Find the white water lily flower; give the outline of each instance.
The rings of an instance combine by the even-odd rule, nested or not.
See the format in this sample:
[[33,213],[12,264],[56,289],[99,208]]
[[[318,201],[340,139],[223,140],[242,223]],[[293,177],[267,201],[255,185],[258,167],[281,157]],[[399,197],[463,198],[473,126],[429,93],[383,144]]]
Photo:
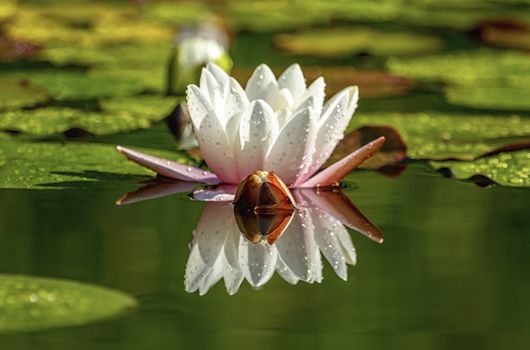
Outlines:
[[239,184],[244,177],[257,170],[274,171],[290,188],[329,186],[337,183],[353,169],[380,149],[384,142],[382,137],[353,152],[341,160],[315,175],[329,157],[340,140],[356,108],[359,94],[356,86],[347,87],[324,103],[325,80],[321,77],[307,86],[300,66],[294,63],[276,79],[270,68],[264,64],[257,67],[244,88],[217,65],[210,62],[202,71],[199,85],[189,85],[187,89],[187,104],[201,152],[212,173],[174,163],[139,153],[122,147],[118,147],[128,158],[165,176],[181,180],[211,183]]

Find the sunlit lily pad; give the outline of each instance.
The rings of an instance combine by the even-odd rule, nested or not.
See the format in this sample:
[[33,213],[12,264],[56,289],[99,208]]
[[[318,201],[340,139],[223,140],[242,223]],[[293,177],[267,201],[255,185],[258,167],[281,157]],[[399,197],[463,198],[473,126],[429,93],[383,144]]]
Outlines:
[[[100,183],[106,186],[114,185],[121,186],[127,181],[137,181],[150,179],[153,173],[127,160],[117,152],[113,145],[92,144],[80,143],[51,143],[21,142],[8,139],[0,143],[0,188],[38,189],[63,188],[70,186],[84,187]],[[138,149],[144,152],[180,162],[185,162],[187,158],[175,152]]]
[[54,279],[12,275],[0,275],[0,333],[6,333],[25,331],[33,331],[52,328],[81,325],[109,318],[117,315],[135,307],[136,303],[135,299],[123,293],[105,288],[71,281]]
[[103,111],[91,111],[62,107],[49,107],[30,110],[17,110],[0,114],[0,129],[21,132],[27,134],[41,136],[47,136],[62,133],[72,129],[81,129],[95,135],[103,135],[129,131],[148,127],[153,123],[162,119],[169,115],[177,102],[174,98],[154,96],[140,96],[134,97],[101,101]]
[[[32,85],[27,82],[19,80],[0,80],[0,109],[11,109],[23,107],[30,107],[40,103],[46,102],[49,98],[49,96],[44,89]],[[2,118],[0,114],[0,120]]]
[[489,45],[494,46],[508,48],[512,48],[524,50],[530,50],[530,23],[521,21],[500,21],[492,21],[481,23],[475,31],[481,41]]
[[0,3],[0,22],[10,17],[15,13],[17,5],[18,0],[1,0]]
[[279,47],[292,53],[298,54],[313,55],[321,57],[335,57],[363,53],[368,53],[373,55],[382,56],[415,54],[433,51],[442,47],[442,42],[436,37],[428,35],[409,32],[382,31],[364,27],[350,27],[346,28],[318,29],[292,34],[283,34],[277,35],[274,39],[275,44]]
[[141,92],[146,88],[136,83],[136,80],[125,77],[111,77],[93,76],[85,72],[75,71],[69,71],[48,70],[24,73],[17,72],[11,74],[12,78],[27,79],[32,83],[45,89],[55,100],[88,100],[103,97],[126,96]]
[[437,169],[448,169],[455,178],[464,180],[472,178],[479,175],[484,176],[499,184],[507,186],[526,187],[530,186],[530,150],[522,150],[516,152],[504,153],[471,161],[462,162],[456,161],[430,162],[432,166]]
[[351,129],[361,126],[370,125],[384,125],[394,127],[401,135],[407,145],[409,157],[417,159],[459,159],[470,160],[504,146],[530,139],[530,119],[515,116],[507,117],[480,115],[445,114],[432,112],[433,113],[374,113],[357,115],[352,119]]
[[237,29],[245,29],[257,32],[271,32],[292,29],[318,23],[325,23],[329,21],[329,14],[316,8],[314,3],[301,3],[294,1],[275,1],[259,0],[245,1],[238,0],[229,2],[227,7],[228,13],[228,17]]
[[477,84],[497,87],[521,76],[530,77],[530,60],[528,55],[519,52],[511,51],[477,50],[475,51],[466,51],[448,54],[427,56],[416,58],[390,58],[387,64],[391,72],[408,77],[429,81],[469,86]]
[[195,24],[212,16],[211,9],[205,4],[200,2],[186,1],[181,2],[161,2],[145,3],[141,8],[142,16],[153,20],[165,22],[172,25],[177,24]]
[[448,102],[457,105],[479,108],[490,109],[515,110],[530,110],[530,85],[525,88],[509,87],[450,87],[445,89]]

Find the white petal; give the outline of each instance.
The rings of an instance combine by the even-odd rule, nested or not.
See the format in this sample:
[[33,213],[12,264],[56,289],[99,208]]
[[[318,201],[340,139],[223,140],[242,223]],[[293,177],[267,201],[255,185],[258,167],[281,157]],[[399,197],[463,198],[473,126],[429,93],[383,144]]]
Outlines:
[[276,116],[270,106],[262,100],[258,100],[251,103],[247,109],[243,113],[239,122],[239,126],[235,141],[234,150],[240,178],[241,179],[253,172],[257,170],[264,169],[265,164],[264,160],[271,145],[278,135],[278,122]]
[[277,260],[276,272],[288,283],[294,285],[298,283],[299,279],[279,257]]
[[280,89],[286,88],[290,91],[296,101],[302,97],[306,90],[305,78],[304,77],[301,69],[298,64],[294,64],[289,67],[282,73],[278,79],[278,85]]
[[351,265],[356,265],[357,259],[356,254],[356,250],[351,239],[350,233],[344,228],[336,231],[336,236],[341,244],[343,253],[347,263]]
[[267,283],[274,274],[277,258],[277,253],[274,246],[266,244],[254,244],[245,239],[242,239],[239,249],[239,254],[241,267],[247,281],[254,287],[262,286]]
[[[280,110],[286,108],[291,108],[294,104],[294,99],[290,91],[286,89],[274,90],[273,85],[268,86],[272,88],[267,90],[265,98],[267,102],[272,108],[275,111]],[[271,91],[270,96],[268,93],[270,89]]]
[[312,248],[310,247],[313,228],[311,217],[308,210],[304,208],[296,211],[290,224],[283,234],[276,243],[276,247],[279,257],[289,270],[291,270],[297,278],[307,282],[311,280],[313,273],[312,262],[310,258]]
[[216,284],[222,279],[224,270],[225,270],[225,265],[221,256],[216,263],[207,275],[202,281],[199,286],[199,293],[201,296],[206,294],[210,288]]
[[[228,85],[228,89],[225,102],[225,119],[228,124],[232,117],[236,115],[247,108],[249,103],[248,99],[245,92],[240,85],[234,78],[230,78]],[[227,128],[227,132],[229,132],[228,127]]]
[[265,169],[269,171],[275,171],[280,178],[289,186],[295,183],[297,179],[301,174],[309,160],[314,145],[316,133],[316,120],[313,115],[313,111],[310,107],[300,111],[290,118],[279,132],[278,136],[270,148],[266,158]]
[[215,114],[222,120],[224,120],[225,100],[226,89],[225,89],[220,85],[212,74],[205,68],[203,68],[200,78],[200,89],[208,98]]
[[269,86],[269,84],[277,85],[275,76],[268,66],[264,64],[260,64],[254,71],[252,75],[248,81],[246,87],[246,93],[250,101],[258,99],[263,97],[263,93]]
[[187,105],[191,120],[195,128],[198,129],[202,122],[205,117],[209,114],[213,114],[213,109],[209,99],[203,92],[200,88],[192,84],[187,86]]
[[343,138],[345,129],[346,129],[354,111],[357,106],[358,95],[358,91],[357,87],[349,87],[338,93],[326,103],[323,109],[322,115],[319,121],[319,127],[316,137],[315,146],[316,152],[312,160],[312,163],[305,174],[297,181],[296,185],[301,184],[318,170],[330,156],[338,143]]
[[216,80],[221,86],[221,87],[225,87],[229,82],[229,76],[224,70],[214,63],[212,62],[211,62],[207,64],[206,69],[214,76]]
[[319,119],[322,112],[322,107],[324,102],[325,94],[325,82],[323,77],[319,77],[309,86],[306,92],[305,98],[310,95],[314,97],[313,109],[314,109],[315,116]]
[[215,113],[211,112],[196,119],[200,120],[200,124],[196,125],[193,115],[190,103],[195,104],[195,100],[189,96],[199,96],[198,88],[190,86],[191,91],[188,95],[188,106],[195,126],[196,136],[200,146],[201,152],[206,162],[210,168],[224,183],[231,184],[239,184],[239,179],[237,174],[232,142],[228,138],[223,125]]
[[337,233],[343,231],[347,231],[340,222],[319,209],[314,207],[313,211],[318,215],[313,215],[315,227],[315,239],[322,253],[328,261],[337,275],[342,279],[347,281],[347,275],[346,258],[337,238]]

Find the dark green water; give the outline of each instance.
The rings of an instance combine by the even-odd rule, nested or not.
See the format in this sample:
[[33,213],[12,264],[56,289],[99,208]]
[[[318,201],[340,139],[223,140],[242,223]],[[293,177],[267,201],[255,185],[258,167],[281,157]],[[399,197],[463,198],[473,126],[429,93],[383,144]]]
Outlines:
[[530,278],[528,191],[499,187],[484,189],[471,184],[447,179],[415,163],[401,177],[391,179],[371,172],[356,172],[349,177],[357,186],[346,194],[364,214],[384,232],[385,242],[380,245],[350,230],[357,253],[357,265],[348,269],[348,282],[340,280],[325,261],[322,283],[289,285],[276,274],[261,290],[254,290],[244,281],[237,295],[229,296],[220,282],[204,296],[184,292],[184,273],[193,230],[205,204],[191,201],[182,196],[172,196],[127,206],[117,206],[113,203],[122,193],[134,189],[136,184],[124,182],[62,191],[1,191],[0,199],[0,272],[66,278],[119,289],[139,298],[139,309],[117,318],[88,326],[0,336],[1,349],[173,349],[182,348],[287,349],[302,347],[321,349],[347,348],[443,349],[447,348],[526,349],[530,340]]

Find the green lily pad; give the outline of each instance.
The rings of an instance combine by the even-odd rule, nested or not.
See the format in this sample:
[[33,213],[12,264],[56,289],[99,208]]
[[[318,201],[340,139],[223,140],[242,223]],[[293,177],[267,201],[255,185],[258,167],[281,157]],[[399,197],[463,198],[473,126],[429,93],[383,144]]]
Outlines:
[[30,107],[45,102],[50,98],[46,91],[41,88],[28,84],[27,82],[15,80],[0,80],[0,109],[13,109],[23,107]]
[[433,113],[412,113],[408,114],[392,113],[374,113],[358,115],[354,117],[350,126],[352,130],[357,127],[368,125],[382,125],[391,126],[399,132],[407,144],[408,156],[415,159],[455,159],[470,160],[504,146],[530,139],[530,119],[516,116],[504,117],[499,116],[447,114],[431,112]]
[[0,2],[0,22],[5,20],[5,19],[9,18],[15,13],[17,6],[17,0],[3,0],[1,1]]
[[103,112],[89,111],[63,107],[49,107],[31,110],[19,110],[7,112],[0,115],[0,129],[20,132],[31,135],[42,136],[48,136],[63,133],[72,129],[81,129],[96,135],[104,135],[146,128],[168,116],[178,101],[171,97],[147,96],[139,96],[101,101]]
[[184,1],[185,2],[171,3],[165,2],[147,3],[141,7],[142,16],[146,18],[167,23],[173,25],[176,23],[183,24],[195,24],[207,19],[213,15],[209,7],[205,4],[200,2]]
[[144,86],[136,84],[136,80],[123,77],[119,78],[115,77],[93,76],[84,72],[72,71],[54,71],[42,71],[27,73],[8,73],[14,78],[25,79],[38,86],[45,88],[52,97],[57,100],[86,100],[104,97],[124,96],[136,94],[145,90]]
[[525,88],[513,87],[504,87],[450,87],[445,89],[447,99],[449,103],[457,105],[478,108],[506,110],[522,110],[520,111],[530,110],[530,85]]
[[484,176],[499,184],[506,186],[523,187],[530,187],[530,151],[526,150],[501,154],[465,162],[453,161],[429,162],[435,169],[449,169],[451,173],[455,178],[465,180],[478,175]]
[[[112,185],[122,186],[125,181],[135,181],[146,180],[155,173],[126,160],[122,155],[118,153],[113,145],[77,143],[51,143],[21,142],[14,140],[6,140],[0,143],[0,188],[37,189],[59,189],[71,186],[88,186],[98,184],[107,186]],[[187,162],[187,158],[181,154],[174,152],[143,149],[137,149],[143,152],[181,162]]]
[[476,31],[481,41],[489,45],[494,46],[508,48],[513,48],[523,50],[530,50],[530,23],[522,21],[500,21],[491,21],[480,24]]
[[329,14],[323,11],[319,11],[315,6],[318,2],[311,1],[310,5],[307,2],[301,3],[294,1],[273,1],[260,0],[244,1],[239,0],[235,1],[229,1],[227,5],[228,17],[236,28],[249,30],[257,32],[271,32],[280,31],[297,28],[318,23],[325,23],[329,21]]
[[364,27],[350,27],[346,28],[318,29],[292,34],[283,34],[277,35],[274,39],[275,44],[279,47],[292,53],[299,54],[313,55],[321,57],[335,57],[361,53],[368,53],[374,55],[381,56],[402,55],[423,53],[436,50],[442,47],[442,42],[437,37],[421,34],[417,34],[410,32],[382,31]]
[[136,301],[131,297],[123,293],[105,288],[71,281],[54,279],[12,275],[0,275],[0,333],[6,333],[26,331],[33,331],[60,327],[81,325],[109,318],[120,314],[136,306]]
[[431,82],[441,82],[464,86],[500,86],[520,77],[530,78],[530,60],[527,55],[514,51],[475,50],[441,55],[435,55],[416,58],[392,58],[388,60],[387,65],[390,71],[396,74]]

